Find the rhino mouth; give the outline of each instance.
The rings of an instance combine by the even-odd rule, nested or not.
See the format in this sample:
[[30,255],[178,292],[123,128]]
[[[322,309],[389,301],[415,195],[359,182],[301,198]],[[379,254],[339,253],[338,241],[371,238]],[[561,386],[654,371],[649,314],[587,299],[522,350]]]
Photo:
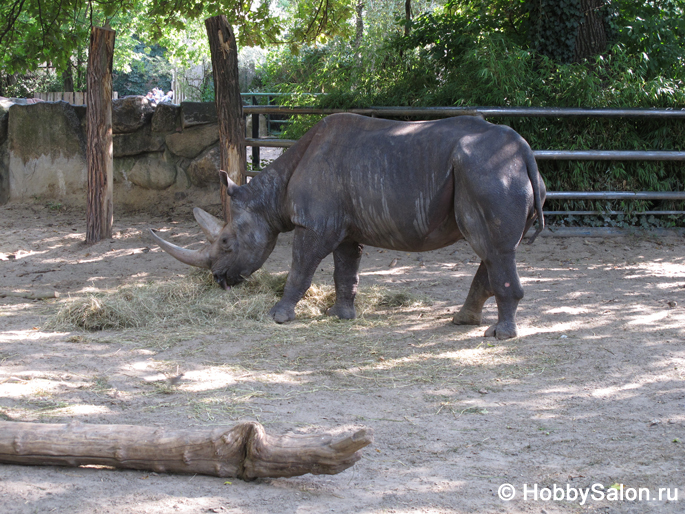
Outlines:
[[215,275],[214,278],[215,282],[223,289],[228,291],[231,287],[227,282],[225,277]]
[[227,277],[225,274],[215,273],[213,275],[215,281],[222,289],[226,290],[230,290],[232,286],[238,285],[245,280],[245,277],[240,276],[236,277]]

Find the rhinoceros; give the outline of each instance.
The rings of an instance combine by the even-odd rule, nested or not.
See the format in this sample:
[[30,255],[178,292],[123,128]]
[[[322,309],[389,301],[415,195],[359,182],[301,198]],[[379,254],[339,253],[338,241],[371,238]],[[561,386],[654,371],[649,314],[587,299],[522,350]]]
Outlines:
[[322,120],[246,185],[238,186],[222,171],[219,176],[231,198],[230,221],[226,224],[197,207],[193,214],[211,244],[194,251],[168,243],[151,231],[161,248],[183,263],[212,270],[215,281],[225,289],[244,280],[263,265],[274,248],[279,233],[294,231],[292,264],[282,297],[269,313],[278,324],[295,319],[295,306],[310,286],[317,265],[333,252],[336,300],[327,313],[345,319],[355,318],[355,303],[363,245],[410,252],[422,252],[442,248],[465,237],[481,260],[464,304],[452,319],[455,324],[480,325],[484,302],[494,294],[498,309],[498,321],[484,333],[502,339],[517,336],[516,309],[524,293],[516,270],[515,253],[521,239],[537,218],[539,224],[531,242],[545,226],[542,208],[546,191],[530,146],[510,127],[491,124],[480,118],[466,116],[430,121],[408,122],[386,120],[350,114],[334,114]]

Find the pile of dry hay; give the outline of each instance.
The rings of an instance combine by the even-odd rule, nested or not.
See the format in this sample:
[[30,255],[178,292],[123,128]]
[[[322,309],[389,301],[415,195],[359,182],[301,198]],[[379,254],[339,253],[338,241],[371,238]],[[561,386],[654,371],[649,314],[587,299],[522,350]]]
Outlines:
[[[51,330],[67,330],[78,328],[93,331],[97,330],[135,328],[161,326],[168,327],[193,325],[197,326],[245,320],[261,321],[268,318],[269,311],[282,294],[287,273],[273,275],[260,270],[242,284],[227,291],[217,288],[213,282],[211,273],[201,270],[177,280],[151,283],[139,286],[125,286],[112,293],[90,293],[86,297],[69,300],[46,324],[45,328]],[[428,300],[406,292],[394,292],[378,286],[360,289],[356,302],[358,316],[362,317],[368,312],[384,308],[403,307],[415,307],[430,304]],[[333,285],[312,285],[295,310],[299,318],[312,318],[322,316],[334,302],[335,295]]]

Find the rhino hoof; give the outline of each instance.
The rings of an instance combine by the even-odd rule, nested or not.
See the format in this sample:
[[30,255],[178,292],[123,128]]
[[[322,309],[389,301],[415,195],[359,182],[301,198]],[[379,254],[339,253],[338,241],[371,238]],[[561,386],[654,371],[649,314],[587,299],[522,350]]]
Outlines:
[[354,306],[350,307],[345,307],[335,304],[334,306],[327,310],[326,314],[330,316],[336,316],[341,319],[356,319],[356,312]]
[[270,314],[274,321],[280,324],[285,323],[291,321],[295,319],[295,314],[294,309],[290,309],[282,307],[281,308],[278,304],[271,309]]
[[490,326],[486,331],[484,335],[486,337],[495,337],[500,340],[505,339],[513,338],[517,337],[517,328],[515,324],[511,324],[497,323],[497,324]]
[[461,310],[454,314],[453,318],[452,323],[458,325],[481,325],[482,315],[466,311]]

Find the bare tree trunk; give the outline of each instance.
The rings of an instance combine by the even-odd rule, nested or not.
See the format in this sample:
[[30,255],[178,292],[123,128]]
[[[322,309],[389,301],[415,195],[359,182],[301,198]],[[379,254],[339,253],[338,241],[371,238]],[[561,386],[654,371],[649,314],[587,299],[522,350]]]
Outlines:
[[4,75],[0,70],[0,96],[9,96],[9,90],[16,82],[16,74],[12,74]]
[[363,18],[364,0],[357,0],[356,9],[356,30],[355,34],[354,47],[358,50],[362,42],[363,37],[364,25]]
[[364,25],[363,18],[364,0],[357,0],[356,9],[356,27],[355,38],[353,44],[357,68],[354,72],[361,72],[362,64],[362,58],[361,47],[363,39]]
[[404,35],[408,37],[410,30],[410,24],[412,17],[411,0],[405,0],[405,22]]
[[[220,15],[205,20],[212,60],[213,74],[215,89],[215,98],[219,129],[220,166],[236,184],[243,184],[243,175],[246,167],[245,129],[242,108],[242,101],[240,95],[237,52],[237,46],[234,31],[224,15]],[[222,183],[221,188],[221,197],[224,219],[230,222],[230,199],[226,192],[226,188]]]
[[88,182],[86,243],[93,243],[112,236],[113,212],[113,150],[112,127],[112,72],[115,32],[107,28],[92,27],[87,77],[87,162]]
[[236,477],[247,480],[263,477],[286,477],[307,474],[336,474],[350,467],[361,458],[360,449],[373,442],[373,432],[365,429],[335,437],[327,433],[305,435],[269,436],[258,422],[246,422],[229,429],[225,428],[197,430],[166,430],[162,428],[122,425],[48,424],[0,421],[0,462],[8,464],[72,466],[89,465],[107,465],[120,468],[155,471],[162,473],[195,473],[223,477]]
[[576,38],[574,61],[578,61],[602,53],[607,48],[607,37],[603,18],[600,10],[606,2],[605,0],[580,0],[581,9],[582,15],[578,32]]
[[83,61],[82,58],[82,51],[80,45],[77,51],[76,64],[76,88],[80,91],[82,91],[82,73],[81,73]]
[[63,90],[65,92],[74,92],[74,82],[71,63],[69,62],[67,65],[67,69],[62,73],[63,83],[64,83]]

